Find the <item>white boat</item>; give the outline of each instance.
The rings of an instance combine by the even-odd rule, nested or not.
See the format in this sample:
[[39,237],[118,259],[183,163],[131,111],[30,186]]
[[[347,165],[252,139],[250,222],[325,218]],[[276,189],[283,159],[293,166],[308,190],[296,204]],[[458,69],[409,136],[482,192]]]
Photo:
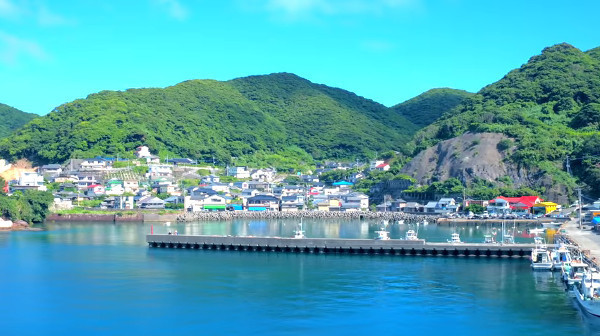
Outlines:
[[306,238],[303,230],[303,226],[302,219],[301,220],[298,227],[299,228],[294,231],[294,239],[302,239]]
[[528,233],[531,234],[542,234],[544,233],[546,229],[542,228],[535,228],[531,229],[528,229]]
[[588,270],[588,265],[579,260],[575,260],[567,264],[563,264],[562,275],[567,288],[571,288],[575,285],[581,283],[583,276]]
[[535,237],[534,240],[536,245],[534,249],[532,249],[531,258],[531,266],[534,271],[539,270],[548,270],[548,271],[552,270],[553,264],[550,252],[548,250],[546,245],[544,241],[541,237]]
[[418,240],[418,238],[416,232],[413,230],[408,230],[405,235],[405,240]]
[[451,239],[447,241],[450,243],[462,243],[462,241],[460,239],[460,235],[457,233],[452,233],[451,238]]
[[589,271],[584,274],[580,283],[573,287],[573,293],[580,307],[587,313],[596,317],[600,317],[600,273],[593,271]]
[[398,220],[398,225],[402,225],[406,223],[405,222],[404,220]]
[[377,238],[376,236],[375,240],[390,240],[389,233],[389,232],[384,229],[386,228],[382,228],[382,229],[378,231],[374,231],[377,233]]
[[541,225],[545,228],[558,228],[563,224],[559,222],[549,222],[547,223],[542,223]]
[[423,220],[423,223],[421,223],[425,226],[429,224],[427,220]]
[[492,244],[496,243],[494,239],[493,235],[489,234],[485,234],[484,237],[484,243],[487,244]]
[[564,262],[565,263],[570,263],[572,260],[571,254],[569,250],[564,244],[560,244],[558,248],[552,251],[551,254],[553,265],[552,270],[562,270]]

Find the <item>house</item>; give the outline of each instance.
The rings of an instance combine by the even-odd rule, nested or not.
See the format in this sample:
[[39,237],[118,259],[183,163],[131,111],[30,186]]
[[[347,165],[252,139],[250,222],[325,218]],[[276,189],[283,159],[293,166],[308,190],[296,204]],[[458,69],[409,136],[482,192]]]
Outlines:
[[420,213],[424,211],[424,206],[416,202],[407,202],[405,207],[404,208],[404,212],[415,213]]
[[148,171],[146,175],[146,177],[147,177],[155,179],[160,177],[171,178],[173,173],[172,166],[168,165],[165,165],[153,164],[148,166]]
[[131,180],[123,180],[123,187],[127,193],[137,193],[137,192],[139,188],[139,184],[137,180],[133,180],[129,179]]
[[53,203],[50,208],[50,209],[54,211],[61,210],[69,210],[73,209],[73,203],[72,199],[60,197],[55,195]]
[[60,174],[62,175],[52,177],[51,180],[52,182],[57,183],[61,183],[70,182],[75,183],[79,180],[77,176],[78,175],[72,175]]
[[384,202],[384,203],[377,205],[376,206],[376,211],[379,212],[391,212],[392,210],[392,203],[390,202]]
[[386,163],[385,162],[384,160],[375,160],[370,162],[369,170],[373,170],[377,169],[377,166],[379,166]]
[[137,158],[144,158],[152,156],[152,155],[149,150],[149,147],[147,146],[140,146],[136,148],[136,152],[135,154]]
[[550,202],[546,201],[544,202],[540,202],[536,204],[531,207],[533,215],[534,214],[540,214],[544,215],[552,212],[556,210],[560,207],[559,205],[553,202]]
[[224,183],[223,183],[216,182],[212,183],[207,187],[217,192],[228,193],[229,193],[229,185]]
[[276,197],[269,195],[257,195],[247,199],[247,209],[250,211],[278,211],[280,208],[280,200]]
[[165,203],[162,199],[155,197],[150,196],[142,198],[138,201],[138,207],[144,209],[164,209],[165,207]]
[[46,176],[57,176],[61,174],[63,170],[61,165],[59,164],[49,164],[39,167],[38,172],[43,175]]
[[256,169],[251,172],[250,176],[252,180],[259,181],[269,181],[267,182],[273,181],[274,178],[276,174],[276,170],[274,169]]
[[272,184],[268,182],[258,181],[249,181],[244,184],[248,187],[242,189],[255,189],[260,191],[267,192],[271,191],[273,189],[273,185]]
[[340,199],[336,198],[330,198],[332,199],[322,200],[320,201],[316,204],[319,211],[328,211],[326,212],[332,211],[330,212],[337,211],[337,212],[341,211],[342,205],[342,203]]
[[299,194],[303,194],[306,192],[305,191],[304,187],[299,186],[295,186],[287,185],[285,186],[283,186],[281,190],[281,195],[284,196],[295,195]]
[[134,204],[135,204],[134,200],[134,196],[115,196],[114,198],[114,202],[112,208],[117,209],[134,209]]
[[490,200],[487,209],[491,213],[500,213],[502,214],[512,212],[514,210],[522,212],[529,212],[532,206],[543,201],[540,197],[536,196],[509,197],[499,196],[492,200]]
[[355,192],[345,194],[338,196],[343,200],[342,207],[344,211],[359,209],[357,210],[367,211],[369,208],[369,197],[363,193]]
[[203,196],[215,195],[219,194],[215,191],[209,188],[199,187],[191,187],[187,189],[187,192],[189,196]]
[[228,176],[232,176],[241,179],[245,179],[250,178],[250,172],[246,166],[238,166],[234,167],[227,167],[227,174]]
[[153,182],[152,187],[152,188],[156,193],[161,194],[167,194],[171,195],[177,193],[177,186],[175,185],[170,181],[161,178]]
[[99,184],[98,183],[94,175],[88,174],[80,174],[78,175],[77,176],[77,184],[79,189],[87,190],[87,188],[91,185]]
[[12,185],[11,188],[13,190],[26,190],[30,189],[42,191],[48,190],[44,184],[44,177],[36,172],[22,172],[18,180],[16,185]]
[[196,196],[184,196],[184,209],[189,212],[212,211],[225,211],[227,206],[227,202],[225,198],[221,196],[217,195],[200,195]]
[[87,194],[90,195],[96,196],[99,195],[104,195],[106,192],[105,187],[99,184],[95,184],[87,187]]
[[297,195],[283,196],[282,195],[281,202],[281,211],[284,212],[293,212],[301,210],[304,210],[304,208],[305,197],[302,195],[295,194]]
[[390,166],[388,163],[384,163],[377,165],[375,168],[375,170],[383,171],[387,171],[390,170],[391,167]]
[[174,158],[172,159],[168,159],[164,162],[169,163],[176,165],[196,165],[197,163],[197,161],[189,158]]
[[106,195],[110,195],[113,196],[118,195],[122,195],[126,192],[123,186],[123,182],[120,180],[110,180],[106,182],[106,187],[105,191]]
[[211,183],[216,183],[220,182],[220,177],[216,175],[210,174],[212,175],[204,176],[201,179],[202,183],[210,184]]
[[391,210],[395,212],[399,212],[403,211],[407,203],[404,199],[400,198],[397,199],[392,201],[391,208]]
[[95,157],[97,158],[85,159],[80,163],[79,170],[82,171],[102,171],[107,169],[110,165],[109,161],[105,160],[106,159],[99,157]]

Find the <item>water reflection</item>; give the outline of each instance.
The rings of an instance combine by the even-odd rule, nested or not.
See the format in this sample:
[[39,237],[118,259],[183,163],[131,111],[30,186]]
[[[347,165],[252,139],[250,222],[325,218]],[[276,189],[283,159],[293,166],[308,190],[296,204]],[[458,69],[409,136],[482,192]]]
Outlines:
[[[88,222],[48,223],[45,227],[49,232],[45,234],[38,235],[34,233],[27,235],[28,239],[40,239],[75,244],[84,244],[95,245],[106,244],[110,245],[121,244],[145,244],[145,235],[151,232],[158,234],[165,234],[170,231],[188,235],[212,235],[292,237],[299,224],[299,220],[291,219],[261,220],[252,220],[239,219],[231,221],[217,221],[182,223],[111,223]],[[378,221],[332,219],[332,220],[305,219],[302,224],[307,237],[318,238],[374,239],[377,235],[375,231],[380,230],[383,224]],[[425,225],[415,223],[401,224],[395,223],[386,225],[392,239],[403,239],[408,230],[413,230],[417,232],[418,237],[431,242],[446,242],[454,232],[459,233],[462,241],[480,243],[484,241],[484,235],[492,232],[490,227],[478,226],[445,226],[433,224]],[[515,243],[531,243],[534,239],[523,228],[515,231]],[[0,244],[6,244],[6,235],[0,234]],[[496,240],[501,241],[501,231],[496,230]]]

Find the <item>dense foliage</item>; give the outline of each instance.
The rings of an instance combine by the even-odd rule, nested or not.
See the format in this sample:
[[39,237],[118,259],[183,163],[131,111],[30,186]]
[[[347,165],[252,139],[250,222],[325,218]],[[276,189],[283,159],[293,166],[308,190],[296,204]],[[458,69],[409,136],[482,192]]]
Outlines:
[[432,89],[420,95],[400,104],[393,106],[391,110],[405,117],[420,128],[428,125],[434,122],[442,116],[463,102],[468,97],[474,95],[466,91],[447,88],[440,88],[438,89]]
[[15,130],[21,127],[31,120],[39,116],[33,114],[24,112],[10,106],[0,103],[0,138],[6,137]]
[[[478,94],[467,98],[449,114],[445,114],[438,121],[418,132],[410,145],[414,154],[441,141],[458,136],[468,131],[475,132],[496,132],[505,134],[515,140],[514,149],[509,156],[509,160],[519,167],[538,169],[551,175],[556,183],[565,184],[572,187],[576,182],[565,173],[563,167],[567,155],[576,156],[596,155],[600,125],[600,49],[596,48],[587,52],[583,52],[570,45],[564,43],[544,49],[541,55],[532,57],[529,62],[518,69],[512,71],[499,81],[482,89]],[[600,175],[597,171],[597,159],[573,161],[574,172],[597,192],[600,192]],[[507,150],[512,145],[504,142],[499,149]]]
[[54,199],[52,194],[50,192],[46,192],[31,190],[26,190],[24,193],[16,192],[11,196],[4,195],[0,194],[0,216],[12,220],[12,221],[23,220],[29,223],[38,223],[44,221],[49,212],[49,207],[52,203]]
[[260,166],[271,165],[284,169],[302,170],[314,165],[313,159],[334,158],[373,157],[374,153],[399,149],[417,129],[414,124],[384,106],[346,91],[312,83],[295,75],[283,73],[264,76],[255,76],[224,82],[209,80],[191,80],[163,89],[133,89],[122,92],[105,91],[62,105],[47,115],[32,121],[10,137],[0,142],[0,157],[11,159],[26,157],[35,163],[62,162],[72,157],[79,158],[107,155],[132,156],[135,148],[145,144],[161,156],[177,156],[210,161],[214,159],[221,164],[250,164]]

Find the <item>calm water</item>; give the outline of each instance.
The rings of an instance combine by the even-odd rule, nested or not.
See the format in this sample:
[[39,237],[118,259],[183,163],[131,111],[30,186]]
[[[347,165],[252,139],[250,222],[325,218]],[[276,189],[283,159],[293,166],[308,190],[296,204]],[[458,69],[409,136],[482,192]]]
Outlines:
[[[143,236],[150,231],[150,224],[75,223],[70,224],[49,224],[45,232],[20,232],[0,234],[0,335],[81,334],[88,335],[206,333],[214,335],[363,335],[370,334],[401,335],[412,332],[422,335],[456,334],[461,335],[592,335],[599,329],[584,318],[551,273],[532,273],[525,259],[498,259],[325,255],[148,249]],[[171,230],[192,234],[290,235],[296,226],[294,221],[239,221],[232,223],[179,224],[166,227],[161,224],[152,225],[155,233]],[[373,237],[378,223],[304,221],[308,237]],[[419,235],[432,240],[444,241],[456,229],[464,240],[481,240],[487,228],[458,229],[430,226],[419,228]],[[407,228],[392,224],[392,237],[400,237]]]

